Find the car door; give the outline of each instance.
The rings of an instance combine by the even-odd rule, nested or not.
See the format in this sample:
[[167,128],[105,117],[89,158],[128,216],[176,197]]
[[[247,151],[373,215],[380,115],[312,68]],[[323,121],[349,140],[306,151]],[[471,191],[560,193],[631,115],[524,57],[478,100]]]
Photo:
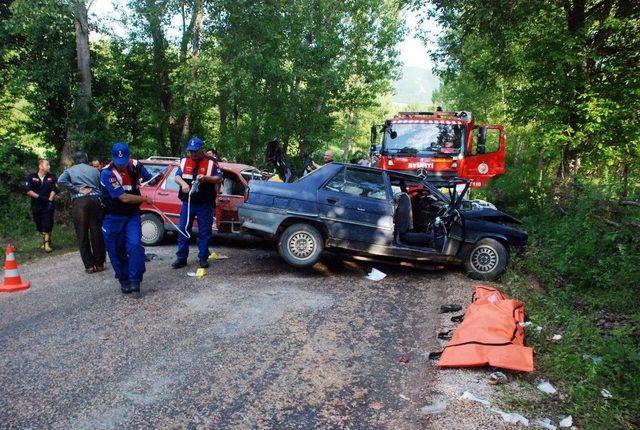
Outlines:
[[475,135],[474,144],[463,158],[460,159],[459,164],[460,177],[472,179],[472,187],[476,188],[484,186],[488,182],[495,176],[504,174],[506,170],[505,166],[506,154],[506,133],[504,127],[500,125],[481,125],[474,128]]
[[241,223],[238,216],[238,208],[244,201],[245,186],[239,175],[232,171],[222,169],[224,180],[220,187],[220,191],[216,197],[215,224],[219,233],[232,233],[240,231]]
[[359,168],[355,166],[345,166],[318,190],[318,205],[320,216],[328,226],[332,238],[382,245],[390,245],[393,237],[393,206],[390,200],[388,181],[383,171]]
[[178,197],[179,186],[175,182],[175,175],[177,171],[177,166],[169,166],[170,170],[161,184],[157,189],[155,197],[155,205],[162,210],[167,217],[178,225],[182,203]]

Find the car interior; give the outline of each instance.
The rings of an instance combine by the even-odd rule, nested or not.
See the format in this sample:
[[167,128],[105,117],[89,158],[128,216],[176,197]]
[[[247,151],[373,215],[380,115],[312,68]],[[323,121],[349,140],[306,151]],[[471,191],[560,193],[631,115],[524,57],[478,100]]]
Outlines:
[[441,252],[446,244],[447,226],[440,218],[446,211],[448,207],[448,203],[433,195],[432,191],[425,187],[419,181],[412,181],[402,177],[390,175],[392,189],[395,208],[394,214],[395,240],[398,245],[410,247],[417,247],[423,249],[430,249]]

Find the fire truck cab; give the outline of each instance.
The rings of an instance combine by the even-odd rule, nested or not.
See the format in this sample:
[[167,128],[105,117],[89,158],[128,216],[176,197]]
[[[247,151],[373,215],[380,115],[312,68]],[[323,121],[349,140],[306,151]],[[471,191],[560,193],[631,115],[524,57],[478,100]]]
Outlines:
[[[475,188],[482,187],[495,176],[505,174],[506,134],[503,125],[476,125],[470,112],[453,112],[437,111],[435,112],[401,112],[385,122],[381,129],[377,126],[372,126],[371,133],[372,152],[377,159],[373,165],[388,170],[412,172],[420,176],[445,181],[454,177],[460,177],[472,180],[471,186]],[[383,136],[379,142],[378,129]]]

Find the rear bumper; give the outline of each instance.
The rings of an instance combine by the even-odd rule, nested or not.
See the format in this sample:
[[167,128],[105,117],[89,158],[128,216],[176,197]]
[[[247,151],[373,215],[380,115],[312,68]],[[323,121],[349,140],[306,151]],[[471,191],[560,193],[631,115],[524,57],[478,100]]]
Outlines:
[[285,211],[272,208],[265,208],[261,206],[255,206],[245,203],[238,210],[239,217],[242,222],[242,229],[257,233],[263,236],[275,236],[279,226],[289,216]]

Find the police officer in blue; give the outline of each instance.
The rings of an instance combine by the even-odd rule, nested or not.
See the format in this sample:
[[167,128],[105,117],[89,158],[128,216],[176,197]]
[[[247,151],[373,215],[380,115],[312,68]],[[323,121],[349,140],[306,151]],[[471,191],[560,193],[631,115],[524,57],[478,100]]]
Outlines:
[[153,200],[147,196],[142,196],[139,189],[140,181],[150,181],[153,177],[138,160],[130,159],[130,149],[124,142],[117,142],[112,149],[112,160],[102,171],[100,177],[100,184],[105,210],[105,215],[102,227],[105,245],[116,276],[120,283],[122,294],[140,293],[140,286],[145,270],[145,260],[144,249],[141,243],[141,219],[139,207],[142,203],[152,204]]
[[[216,184],[222,183],[223,177],[215,158],[206,155],[202,147],[203,143],[201,139],[194,137],[188,141],[187,148],[190,157],[180,159],[180,165],[175,176],[175,182],[180,186],[179,197],[182,202],[179,227],[182,232],[190,232],[194,221],[197,217],[199,238],[198,243],[199,251],[198,255],[200,268],[209,268],[208,258],[210,254],[208,244],[211,236],[213,221],[213,214],[216,196]],[[177,258],[172,267],[176,269],[186,266],[189,252],[189,239],[181,234],[178,237],[178,249],[176,254]]]

